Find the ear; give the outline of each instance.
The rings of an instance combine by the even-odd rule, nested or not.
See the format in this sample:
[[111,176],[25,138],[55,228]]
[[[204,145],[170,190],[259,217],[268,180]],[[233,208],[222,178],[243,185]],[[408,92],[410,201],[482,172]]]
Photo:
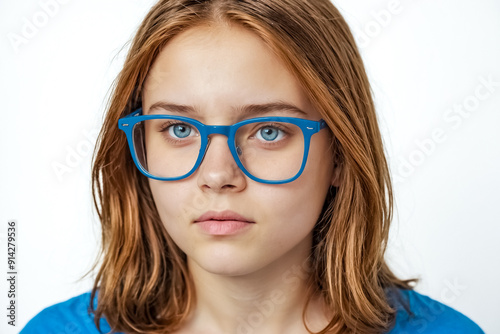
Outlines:
[[334,169],[332,174],[331,185],[335,187],[339,187],[341,183],[341,176],[342,166],[338,164],[334,164]]

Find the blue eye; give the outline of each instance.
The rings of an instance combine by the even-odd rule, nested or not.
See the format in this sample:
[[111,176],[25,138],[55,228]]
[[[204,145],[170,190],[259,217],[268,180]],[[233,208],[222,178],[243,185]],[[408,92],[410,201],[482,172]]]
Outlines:
[[175,124],[171,126],[170,126],[168,130],[169,133],[172,137],[183,138],[189,137],[192,131],[192,127],[186,124]]
[[284,135],[283,131],[275,127],[268,126],[262,128],[257,132],[256,136],[259,140],[270,141],[274,141],[277,139],[281,139]]

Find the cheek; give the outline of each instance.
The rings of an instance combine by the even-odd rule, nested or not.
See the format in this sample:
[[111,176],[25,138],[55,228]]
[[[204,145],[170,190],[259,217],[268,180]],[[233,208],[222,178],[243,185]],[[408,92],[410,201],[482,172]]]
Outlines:
[[254,207],[256,212],[258,212],[258,217],[265,221],[270,221],[276,228],[276,233],[291,234],[297,233],[301,234],[308,233],[313,229],[321,212],[329,184],[321,186],[310,179],[301,177],[291,184],[278,187],[274,186],[264,191],[260,191],[254,201]]
[[188,195],[184,188],[172,182],[165,182],[149,179],[150,187],[156,207],[162,222],[170,234],[175,233],[179,226],[181,226],[181,222],[185,222],[191,219],[190,213],[191,211],[188,199],[192,199],[193,197]]
[[196,211],[193,209],[196,205],[197,197],[193,195],[190,187],[182,183],[170,182],[164,182],[150,179],[150,187],[159,216],[167,232],[175,243],[184,253],[189,254],[193,252],[192,236],[189,235],[189,225],[192,220],[197,218],[193,216]]
[[165,214],[172,214],[171,208],[175,206],[173,202],[178,197],[169,196],[170,191],[165,185],[155,180],[150,180],[150,187],[157,210],[162,219]]
[[290,205],[288,210],[301,218],[304,222],[313,220],[313,226],[319,217],[329,188],[330,188],[333,174],[333,163],[331,163],[329,148],[323,145],[320,149],[311,151],[306,167],[302,175],[293,186],[294,189],[290,189],[288,196]]
[[168,182],[151,179],[149,181],[150,188],[153,195],[153,199],[160,214],[167,214],[174,219],[180,219],[185,216],[185,213],[191,213],[204,204],[205,204],[200,195],[195,195],[196,184],[194,184],[185,180],[179,181],[170,181]]

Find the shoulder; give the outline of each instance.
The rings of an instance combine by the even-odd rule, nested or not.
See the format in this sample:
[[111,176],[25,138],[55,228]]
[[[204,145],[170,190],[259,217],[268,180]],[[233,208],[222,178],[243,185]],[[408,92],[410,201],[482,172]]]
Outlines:
[[424,334],[443,333],[466,334],[485,334],[479,326],[466,316],[452,308],[429,297],[412,290],[394,289],[388,291],[388,296],[391,303],[397,310],[395,327],[388,333],[393,334],[410,334],[415,333]]
[[[99,333],[95,325],[93,316],[90,312],[91,293],[88,292],[72,298],[60,303],[47,307],[30,320],[26,326],[22,329],[21,334],[42,333],[50,334],[69,333]],[[101,319],[101,330],[105,333],[110,331],[110,327],[104,319]]]

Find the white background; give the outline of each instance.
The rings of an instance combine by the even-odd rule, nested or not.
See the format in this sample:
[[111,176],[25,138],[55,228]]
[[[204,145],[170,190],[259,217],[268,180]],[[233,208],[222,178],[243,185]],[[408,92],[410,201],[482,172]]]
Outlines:
[[[357,36],[374,91],[380,122],[395,183],[397,213],[394,220],[387,257],[392,267],[400,276],[422,278],[417,290],[449,305],[471,317],[488,333],[500,333],[500,293],[498,289],[500,244],[500,176],[500,2],[493,0],[466,1],[462,0],[340,0],[336,1]],[[101,121],[110,85],[118,72],[126,53],[126,44],[153,2],[149,0],[59,1],[58,7],[44,8],[43,1],[10,1],[0,0],[0,92],[1,96],[0,147],[0,319],[0,333],[16,333],[32,317],[43,308],[89,290],[92,279],[78,280],[90,267],[96,254],[100,233],[98,221],[92,207],[90,189],[90,167],[91,153]],[[18,223],[17,254],[17,329],[7,326],[6,238],[7,222],[14,218]],[[14,37],[26,39],[17,46],[11,41]],[[462,116],[455,111],[459,108],[465,111]],[[492,81],[493,85],[485,86],[485,81]],[[35,30],[26,27],[35,23]]]

